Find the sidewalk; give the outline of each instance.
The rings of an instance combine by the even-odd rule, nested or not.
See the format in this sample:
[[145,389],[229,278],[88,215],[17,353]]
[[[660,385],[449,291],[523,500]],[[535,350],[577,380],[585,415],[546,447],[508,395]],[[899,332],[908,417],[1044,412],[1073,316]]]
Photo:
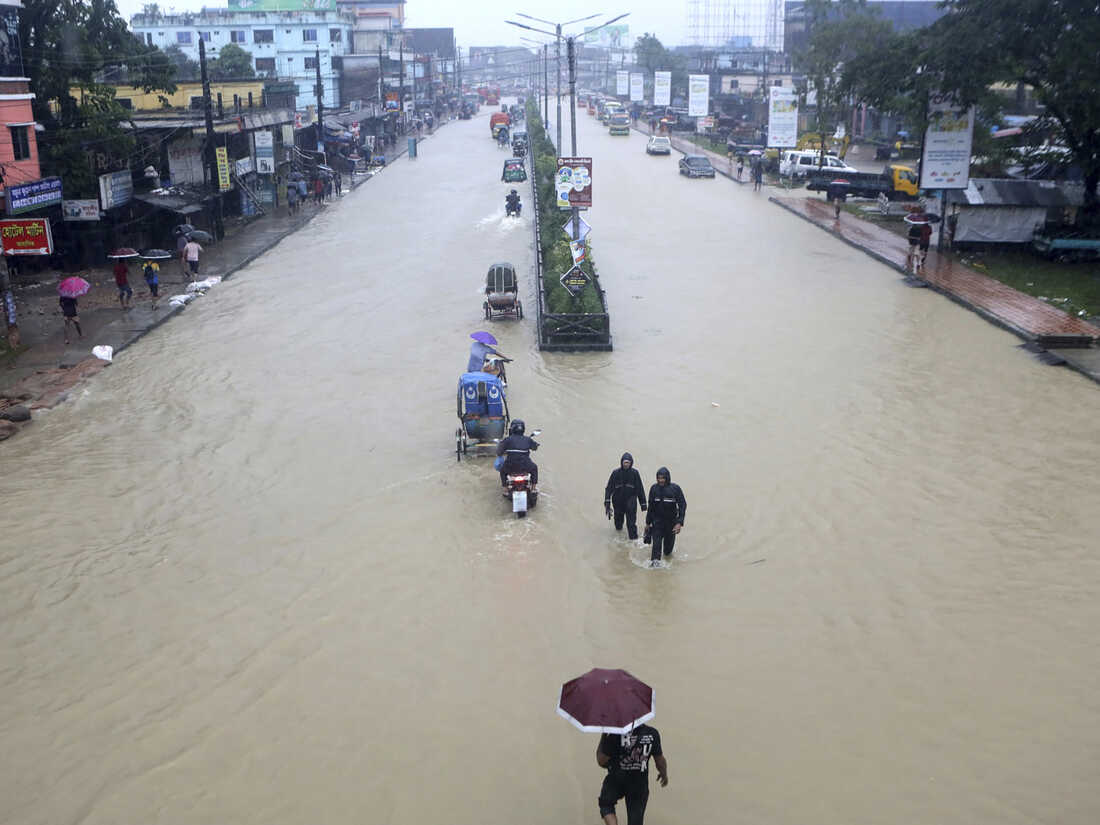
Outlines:
[[[1086,358],[1085,351],[1100,338],[1100,328],[1065,313],[1036,298],[1020,292],[992,278],[970,269],[951,257],[930,250],[921,279],[926,285],[1027,341],[1045,348],[1070,348],[1082,350],[1081,357]],[[907,240],[901,236],[842,211],[839,220],[834,217],[833,206],[822,199],[772,196],[770,201],[814,224],[890,267],[906,274]]]
[[[168,298],[184,292],[187,282],[218,275],[224,280],[310,222],[318,214],[343,199],[338,197],[323,206],[303,203],[298,215],[288,217],[285,204],[233,230],[219,243],[210,245],[202,255],[200,272],[196,279],[184,274],[178,260],[161,262],[159,307],[152,309],[150,295],[141,273],[139,260],[130,265],[129,282],[134,291],[131,310],[121,310],[111,268],[98,268],[80,274],[93,285],[89,293],[78,300],[83,339],[72,336],[70,346],[65,346],[62,318],[55,291],[59,273],[33,284],[15,286],[15,292],[23,350],[0,370],[0,419],[4,411],[16,406],[32,410],[51,407],[65,399],[71,387],[108,365],[91,355],[93,345],[112,345],[116,354],[153,329],[183,311],[185,306],[171,306]],[[407,143],[403,135],[387,158],[387,167],[407,153]],[[372,178],[374,173],[355,175],[345,190],[345,195]],[[0,420],[0,441],[12,433],[6,421]]]

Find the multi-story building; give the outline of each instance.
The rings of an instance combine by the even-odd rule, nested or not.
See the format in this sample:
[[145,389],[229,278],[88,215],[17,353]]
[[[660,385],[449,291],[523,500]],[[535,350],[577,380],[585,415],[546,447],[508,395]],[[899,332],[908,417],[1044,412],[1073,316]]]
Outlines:
[[358,54],[376,53],[379,48],[385,50],[397,44],[394,37],[404,27],[405,15],[405,0],[337,0],[338,9],[353,17],[353,53]]
[[199,60],[199,39],[204,40],[207,59],[214,58],[223,46],[233,43],[250,54],[256,73],[296,83],[299,104],[314,100],[317,71],[319,65],[325,107],[339,107],[339,71],[331,59],[351,52],[354,17],[337,8],[336,0],[230,0],[228,9],[207,8],[200,12],[164,15],[142,13],[131,16],[131,29],[147,44],[165,48],[176,45],[190,59]]
[[40,171],[32,102],[35,96],[29,89],[29,79],[23,75],[23,65],[18,35],[10,34],[18,31],[19,1],[15,0],[0,0],[0,25],[9,35],[0,41],[0,114],[4,127],[0,135],[0,202],[3,198],[4,185],[26,183],[40,179]]

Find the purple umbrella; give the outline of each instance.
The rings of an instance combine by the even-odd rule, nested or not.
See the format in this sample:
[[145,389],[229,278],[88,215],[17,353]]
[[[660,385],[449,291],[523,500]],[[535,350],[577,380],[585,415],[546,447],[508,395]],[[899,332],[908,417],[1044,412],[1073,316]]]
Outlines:
[[80,277],[72,276],[61,281],[58,286],[58,292],[62,297],[71,298],[75,298],[85,294],[90,290],[90,285],[87,281]]
[[497,345],[498,343],[497,339],[491,334],[485,331],[477,331],[469,335],[474,340],[487,345]]
[[655,716],[655,694],[653,689],[623,669],[595,669],[562,685],[557,713],[583,732],[626,733]]

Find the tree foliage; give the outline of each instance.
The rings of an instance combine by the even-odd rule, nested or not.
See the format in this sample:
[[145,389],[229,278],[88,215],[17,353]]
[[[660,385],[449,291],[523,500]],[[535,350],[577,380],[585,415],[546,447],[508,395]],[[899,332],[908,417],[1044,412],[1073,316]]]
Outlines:
[[250,79],[255,76],[251,55],[239,46],[231,43],[221,47],[215,60],[208,61],[208,72],[211,80],[225,80]]
[[67,193],[77,196],[94,194],[96,174],[127,166],[135,147],[135,139],[120,127],[128,112],[116,101],[114,89],[104,81],[106,77],[142,88],[145,92],[174,91],[175,67],[160,49],[143,44],[128,29],[113,0],[25,0],[19,18],[19,33],[24,59],[24,69],[35,97],[32,105],[36,121],[46,129],[38,138],[42,174],[64,174]]
[[654,34],[645,33],[637,38],[634,48],[635,63],[643,67],[651,74],[656,71],[671,71],[671,84],[673,88],[687,90],[687,74],[684,60],[678,55],[666,48]]
[[189,58],[177,44],[171,44],[163,50],[166,57],[175,66],[175,79],[180,82],[195,82],[199,80],[201,75],[200,66],[198,62]]

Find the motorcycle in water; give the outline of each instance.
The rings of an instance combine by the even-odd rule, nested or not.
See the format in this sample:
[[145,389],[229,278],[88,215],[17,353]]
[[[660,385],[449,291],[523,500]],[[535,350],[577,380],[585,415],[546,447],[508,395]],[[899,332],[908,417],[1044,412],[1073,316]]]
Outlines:
[[[511,498],[513,512],[517,518],[525,518],[529,509],[533,509],[537,505],[538,492],[532,483],[530,473],[506,474],[507,484],[505,490],[505,496]],[[535,437],[541,434],[541,430],[534,430],[530,436]]]
[[520,217],[522,208],[522,203],[517,199],[514,203],[506,200],[506,217]]

